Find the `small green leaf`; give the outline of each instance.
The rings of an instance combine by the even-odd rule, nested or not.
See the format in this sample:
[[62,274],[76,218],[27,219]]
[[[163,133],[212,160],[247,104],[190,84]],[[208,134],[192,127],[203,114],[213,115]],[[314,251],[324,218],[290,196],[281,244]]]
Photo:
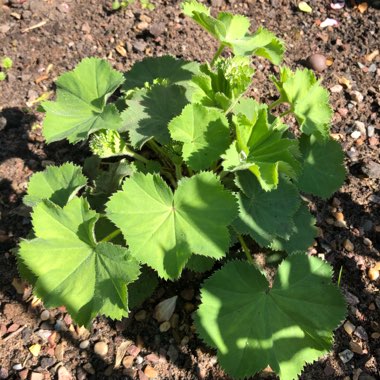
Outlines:
[[223,112],[216,109],[207,108],[198,104],[189,104],[184,109],[181,114],[172,120],[169,125],[169,131],[173,139],[184,143],[182,151],[183,158],[193,170],[199,170],[206,169],[214,163],[227,148],[229,144],[229,126],[228,121]]
[[79,190],[87,185],[87,178],[83,175],[80,167],[70,163],[66,163],[60,166],[49,166],[42,172],[33,174],[29,182],[27,194],[23,199],[23,202],[28,206],[33,207],[43,200],[49,200],[62,207],[77,194]]
[[232,376],[239,379],[249,377],[269,366],[283,380],[294,380],[301,371],[306,363],[310,363],[331,350],[333,337],[332,332],[344,318],[346,314],[346,307],[344,299],[338,288],[331,283],[332,269],[328,264],[319,259],[301,254],[296,254],[289,257],[280,265],[272,288],[268,287],[268,282],[262,273],[247,262],[233,261],[226,264],[223,268],[212,275],[204,284],[201,291],[202,303],[194,318],[198,333],[205,342],[218,350],[218,356],[221,366]]
[[156,85],[149,89],[136,90],[131,100],[126,100],[128,107],[122,114],[123,122],[123,126],[119,131],[128,131],[131,143],[137,148],[141,148],[146,142],[153,138],[162,144],[167,144],[170,140],[168,128],[168,124],[175,116],[179,115],[184,107],[188,102],[185,95],[185,91],[184,87],[175,85],[165,86]]
[[98,131],[91,135],[89,146],[92,153],[102,158],[106,158],[110,157],[117,156],[127,155],[130,151],[127,146],[124,138],[120,135],[118,131],[114,130],[107,129]]
[[238,172],[236,175],[236,184],[242,191],[238,193],[239,209],[239,215],[233,224],[236,229],[239,233],[250,235],[260,246],[268,246],[275,237],[281,237],[287,240],[295,231],[295,226],[293,221],[293,217],[297,210],[300,204],[300,198],[296,187],[286,180],[281,180],[277,189],[269,192],[264,191],[254,176],[248,172]]
[[312,136],[307,136],[303,135],[300,140],[300,147],[303,158],[303,169],[298,182],[299,188],[303,191],[324,198],[330,197],[334,192],[338,190],[343,183],[346,175],[345,169],[343,163],[344,155],[341,147],[339,143],[331,139],[323,139]]
[[303,203],[294,215],[293,218],[295,226],[294,233],[290,236],[289,240],[282,239],[277,237],[271,242],[270,247],[271,249],[281,251],[285,251],[290,254],[296,252],[306,251],[312,244],[317,234],[317,229],[315,225],[316,220],[310,213],[306,204]]
[[127,284],[137,280],[139,273],[139,266],[125,248],[108,243],[96,243],[94,236],[94,225],[98,218],[98,214],[89,209],[87,201],[81,198],[75,198],[62,208],[46,200],[39,203],[34,209],[32,217],[36,238],[29,241],[21,241],[18,260],[29,269],[35,278],[34,287],[35,294],[42,299],[46,307],[56,307],[64,305],[77,323],[81,325],[88,325],[97,314],[103,314],[114,319],[119,319],[128,315]]
[[[249,170],[256,176],[264,190],[269,191],[277,187],[279,180],[279,173],[281,172],[292,178],[296,177],[300,170],[298,143],[296,140],[284,138],[282,137],[283,131],[277,129],[277,123],[269,124],[267,106],[257,103],[253,100],[243,102],[243,106],[238,105],[234,112],[233,121],[236,128],[236,139],[222,157],[224,160],[223,164],[224,170],[229,171]],[[239,109],[243,111],[248,110],[247,114],[240,113],[236,115]],[[246,106],[251,103],[251,110]]]
[[1,71],[0,72],[0,81],[4,81],[6,78],[6,73]]
[[190,17],[219,41],[222,46],[227,46],[231,48],[235,55],[240,56],[249,56],[253,54],[264,57],[276,64],[280,63],[285,50],[283,42],[272,33],[261,27],[253,34],[248,33],[250,22],[247,17],[240,15],[234,15],[230,13],[224,12],[219,13],[217,18],[212,17],[208,8],[194,0],[182,2],[182,7],[184,14]]
[[125,180],[122,190],[112,196],[107,205],[107,215],[121,230],[129,245],[132,255],[140,262],[146,264],[156,270],[161,278],[173,279],[178,277],[193,252],[197,254],[219,259],[223,257],[229,246],[229,235],[227,227],[237,215],[236,199],[231,193],[225,190],[215,175],[209,172],[202,172],[190,178],[185,178],[180,181],[177,189],[173,195],[172,191],[158,175],[136,173],[132,177]]
[[43,125],[43,129],[44,135],[48,143],[60,140],[67,138],[72,143],[87,139],[90,134],[101,129],[118,129],[121,124],[121,118],[115,106],[110,104],[106,106],[106,102],[109,97],[123,82],[123,78],[122,74],[112,69],[109,63],[103,60],[95,58],[86,58],[79,63],[75,69],[60,76],[56,82],[57,88],[57,98],[55,102],[44,102],[42,105],[46,112],[46,116]]
[[153,85],[157,80],[166,81],[168,85],[176,84],[184,87],[188,87],[188,84],[194,74],[197,74],[199,70],[199,64],[196,62],[189,62],[181,59],[177,59],[172,56],[167,55],[160,57],[152,57],[146,58],[141,61],[134,64],[130,71],[125,74],[125,82],[122,87],[122,91],[128,91],[136,88],[139,89],[143,88],[147,85]]
[[280,73],[280,79],[273,78],[274,82],[278,89],[281,95],[280,100],[291,105],[291,110],[294,114],[302,132],[308,135],[318,133],[324,137],[328,137],[332,115],[332,110],[329,104],[329,92],[321,86],[312,70],[304,69],[293,72],[289,69],[283,66]]
[[1,62],[1,65],[4,70],[8,70],[12,68],[13,66],[13,60],[9,57],[4,57]]

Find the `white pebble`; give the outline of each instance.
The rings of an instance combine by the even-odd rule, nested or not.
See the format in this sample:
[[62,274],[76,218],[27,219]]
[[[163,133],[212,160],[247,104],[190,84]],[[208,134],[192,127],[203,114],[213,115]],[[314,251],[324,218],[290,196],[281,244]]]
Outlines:
[[89,340],[85,340],[81,342],[79,346],[80,348],[80,349],[84,350],[85,349],[89,346],[90,343]]
[[50,317],[50,312],[47,310],[45,310],[41,312],[40,317],[41,320],[44,321],[48,320]]
[[351,137],[356,140],[357,139],[361,137],[361,135],[360,131],[356,130],[351,133]]
[[14,365],[13,366],[12,368],[16,371],[21,371],[23,368],[22,364],[18,363]]

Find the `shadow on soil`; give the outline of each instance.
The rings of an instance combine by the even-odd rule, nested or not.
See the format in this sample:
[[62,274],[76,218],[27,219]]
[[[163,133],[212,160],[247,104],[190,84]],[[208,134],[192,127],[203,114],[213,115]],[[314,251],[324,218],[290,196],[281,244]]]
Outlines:
[[[74,347],[74,353],[65,353],[64,362],[69,367],[72,361],[78,369],[75,375],[79,379],[83,364],[91,362],[94,374],[85,374],[92,379],[116,379],[137,378],[139,371],[128,374],[128,370],[113,368],[117,345],[123,340],[129,339],[142,345],[141,356],[152,353],[171,363],[170,368],[184,368],[193,373],[192,379],[201,378],[201,370],[197,363],[199,351],[214,356],[215,352],[208,349],[193,333],[191,313],[197,305],[196,297],[200,283],[206,275],[196,275],[191,272],[185,272],[184,276],[176,283],[162,282],[154,295],[140,307],[132,311],[130,318],[117,322],[110,321],[104,318],[98,318],[94,321],[89,349],[79,351],[80,340],[70,331],[60,331],[61,337]],[[335,281],[342,266],[341,287],[360,299],[360,303],[351,307],[356,308],[359,312],[351,314],[350,321],[356,325],[363,325],[367,332],[371,331],[371,322],[376,320],[377,310],[369,311],[367,306],[374,301],[375,295],[368,288],[364,280],[367,259],[378,259],[376,250],[380,249],[379,235],[375,231],[375,225],[380,219],[380,210],[373,205],[373,209],[369,212],[352,200],[348,193],[338,193],[334,196],[339,199],[348,225],[354,228],[346,229],[333,227],[324,229],[324,236],[317,239],[320,247],[325,252],[328,245],[333,248],[325,255],[334,267]],[[21,304],[29,319],[33,321],[23,333],[9,340],[6,345],[10,350],[15,341],[22,341],[25,347],[32,345],[27,335],[36,337],[35,332],[42,328],[39,311],[30,309],[30,302],[23,301],[12,285],[12,281],[17,275],[14,255],[10,250],[15,247],[20,238],[27,236],[30,226],[28,212],[21,207],[22,192],[14,190],[10,179],[3,178],[0,182],[0,206],[1,210],[0,227],[0,296],[1,312],[7,303]],[[5,128],[0,133],[3,148],[0,153],[0,164],[14,157],[22,159],[31,172],[42,170],[41,160],[46,159],[59,163],[73,159],[77,162],[82,162],[85,156],[79,147],[67,147],[67,144],[54,144],[47,149],[43,146],[43,142],[29,141],[28,132],[35,121],[35,117],[18,109],[5,109],[0,113],[7,121]],[[195,298],[187,302],[179,296],[176,311],[178,318],[178,327],[165,333],[159,333],[159,325],[152,316],[155,305],[162,300],[180,294],[182,289],[195,288]],[[114,351],[104,358],[95,354],[92,347],[95,342],[102,339],[111,341],[115,338],[115,345],[110,345]],[[309,379],[310,373],[315,378],[326,378],[323,370],[326,359],[307,367],[307,375],[301,375],[301,379]],[[335,354],[349,347],[349,338],[340,327],[336,333],[338,338],[335,348]],[[321,221],[330,214],[328,202],[317,201],[316,206],[320,226],[324,225]],[[358,363],[364,366],[370,355],[379,350],[379,343],[371,339],[368,343],[368,354],[362,355]],[[332,378],[354,373],[351,363],[343,364],[338,360],[340,367]],[[343,250],[344,239],[349,239],[355,246],[354,254]],[[138,322],[134,319],[135,312],[142,309],[147,312],[146,320]],[[360,230],[372,241],[374,248],[364,245]],[[38,371],[42,370],[40,359],[36,364],[27,368]],[[39,154],[33,153],[31,147],[36,144],[42,144]],[[26,358],[18,358],[16,349],[12,365]],[[189,344],[181,345],[184,336],[190,336]],[[212,369],[204,379],[213,379],[214,373]],[[10,366],[9,378],[17,376]],[[137,369],[143,370],[146,364],[136,365]],[[64,314],[59,312],[55,318],[62,319]],[[259,374],[251,379],[264,379]],[[271,375],[266,375],[265,379],[276,379]],[[54,364],[47,369],[53,373]],[[221,380],[226,380],[230,377],[217,377]],[[360,319],[365,312],[366,320]],[[153,367],[160,364],[150,363]]]

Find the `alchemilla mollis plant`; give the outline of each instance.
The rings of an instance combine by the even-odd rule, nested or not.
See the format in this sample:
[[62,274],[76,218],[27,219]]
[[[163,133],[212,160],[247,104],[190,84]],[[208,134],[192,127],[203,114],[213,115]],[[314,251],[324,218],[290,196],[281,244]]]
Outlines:
[[[242,378],[252,375],[268,366],[284,380],[295,379],[306,363],[312,362],[331,349],[334,330],[345,316],[345,302],[339,290],[332,282],[332,269],[326,262],[305,253],[316,235],[315,220],[300,194],[310,194],[324,198],[331,196],[342,184],[345,175],[341,146],[329,136],[332,112],[328,102],[328,94],[310,70],[295,70],[280,66],[278,76],[271,78],[278,90],[278,99],[269,105],[261,104],[245,95],[252,84],[254,70],[251,64],[252,56],[261,56],[276,65],[280,64],[284,51],[284,44],[268,30],[260,28],[253,34],[249,33],[250,22],[246,17],[223,12],[213,18],[208,8],[194,0],[182,3],[183,12],[211,34],[220,44],[212,61],[201,64],[167,56],[143,59],[125,74],[117,72],[104,60],[94,58],[84,59],[74,70],[58,77],[56,101],[42,103],[46,114],[42,130],[48,143],[66,139],[73,144],[88,140],[93,156],[87,158],[83,168],[71,163],[51,167],[32,176],[24,202],[32,207],[33,239],[21,241],[18,257],[20,274],[34,286],[34,293],[49,307],[64,306],[79,325],[89,325],[93,318],[101,314],[116,320],[128,316],[129,310],[139,304],[153,292],[158,279],[177,280],[185,269],[202,272],[217,268],[204,282],[201,288],[201,303],[193,317],[199,337],[216,349],[221,366],[233,377]],[[253,242],[264,249],[281,252],[283,259],[273,280],[257,267],[248,248]],[[283,118],[292,114],[295,127],[290,130]],[[226,58],[222,57],[222,51],[231,54]]]

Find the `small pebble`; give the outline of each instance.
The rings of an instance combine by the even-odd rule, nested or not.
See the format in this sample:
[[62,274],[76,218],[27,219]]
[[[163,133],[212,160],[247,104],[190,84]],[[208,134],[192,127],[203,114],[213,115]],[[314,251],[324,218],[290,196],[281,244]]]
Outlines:
[[374,268],[370,268],[368,271],[368,276],[371,281],[376,281],[380,276],[380,275],[379,271]]
[[363,354],[363,350],[361,346],[357,343],[353,341],[351,341],[349,345],[350,345],[350,347],[351,351],[357,354],[361,355]]
[[363,242],[366,246],[371,247],[372,245],[372,241],[370,239],[366,238],[365,239],[364,237]]
[[159,327],[160,332],[167,332],[171,327],[171,325],[169,321],[166,321],[162,323]]
[[345,248],[348,252],[352,252],[354,250],[354,246],[352,242],[348,239],[346,239],[347,240],[344,240],[343,244],[344,250]]
[[29,351],[31,352],[33,356],[38,357],[39,354],[41,350],[41,345],[37,344],[35,344],[29,347]]
[[312,54],[312,55],[308,57],[307,62],[308,67],[318,72],[320,72],[324,71],[327,67],[326,61],[326,57],[321,54],[315,53],[317,54]]
[[54,351],[54,354],[58,361],[63,361],[64,357],[65,350],[66,344],[65,342],[62,343],[57,345]]
[[338,84],[336,85],[335,85],[330,88],[330,92],[335,93],[339,93],[343,90],[343,86],[342,86]]
[[363,101],[364,97],[359,91],[353,91],[350,95],[352,100],[358,103],[361,103]]
[[123,359],[122,364],[124,367],[125,368],[131,368],[133,364],[134,360],[134,357],[132,356],[125,356]]
[[137,365],[142,364],[144,360],[142,356],[138,355],[135,360]]
[[146,360],[152,363],[158,363],[160,358],[154,353],[152,353],[145,356],[145,360]]
[[358,326],[355,330],[354,335],[358,337],[359,338],[364,341],[368,341],[368,337],[367,333],[363,327],[362,326]]
[[104,342],[100,341],[96,343],[94,347],[94,351],[97,355],[101,356],[105,356],[108,352],[108,345]]
[[127,351],[128,353],[134,357],[135,357],[140,353],[141,349],[135,345],[133,344],[132,344],[128,347]]
[[41,312],[40,317],[41,320],[44,321],[48,320],[50,317],[50,312],[47,310],[45,310]]
[[156,378],[158,376],[158,372],[152,367],[149,365],[148,364],[144,370],[144,374],[149,378]]
[[373,333],[371,334],[371,338],[375,339],[379,339],[380,337],[380,333],[378,332]]
[[343,327],[347,334],[352,335],[353,331],[354,332],[356,327],[349,321],[346,321],[343,326]]
[[374,136],[375,131],[375,127],[373,126],[368,126],[367,129],[367,135],[369,138]]
[[12,366],[12,368],[16,371],[21,371],[23,368],[22,364],[18,363]]
[[89,344],[90,344],[89,340],[85,340],[81,342],[79,346],[80,348],[80,349],[84,350],[84,349],[88,348]]
[[137,312],[134,317],[136,321],[142,321],[146,319],[146,316],[147,314],[145,310],[141,310]]
[[38,372],[32,372],[30,378],[30,380],[44,380],[44,378],[45,378],[43,374]]
[[335,211],[334,216],[337,221],[344,221],[344,214],[341,212],[336,212]]
[[354,131],[349,135],[354,139],[355,139],[355,140],[360,138],[361,136],[361,135],[360,131],[356,130]]
[[347,363],[354,357],[354,353],[351,351],[347,349],[339,353],[339,356],[343,363]]

